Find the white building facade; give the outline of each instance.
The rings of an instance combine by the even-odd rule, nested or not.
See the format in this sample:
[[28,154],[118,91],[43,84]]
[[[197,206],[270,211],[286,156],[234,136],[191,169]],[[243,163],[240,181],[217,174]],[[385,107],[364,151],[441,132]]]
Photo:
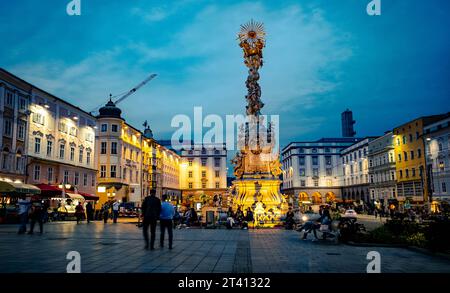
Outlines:
[[423,138],[425,142],[426,163],[429,191],[432,200],[435,204],[443,201],[450,202],[450,150],[450,118],[446,118],[424,127],[424,133]]
[[342,195],[343,199],[352,200],[361,200],[366,202],[370,202],[369,189],[369,166],[368,157],[369,153],[368,151],[369,143],[377,137],[366,137],[341,151],[340,169],[342,170]]
[[369,179],[370,183],[369,185],[370,199],[375,202],[375,201],[379,202],[386,207],[389,201],[394,199],[397,197],[396,184],[396,174],[395,155],[393,133],[390,131],[384,135],[369,142],[368,148],[369,172]]
[[283,173],[282,193],[288,194],[290,203],[294,204],[303,202],[322,203],[341,197],[342,173],[342,168],[340,168],[340,152],[360,139],[354,138],[323,138],[317,141],[307,142],[293,142],[289,144],[282,150],[281,154]]

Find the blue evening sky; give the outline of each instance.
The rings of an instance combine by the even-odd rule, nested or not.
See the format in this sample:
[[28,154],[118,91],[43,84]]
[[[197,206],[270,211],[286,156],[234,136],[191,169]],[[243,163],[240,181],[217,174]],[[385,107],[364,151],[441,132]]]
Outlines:
[[139,128],[144,120],[148,120],[157,139],[170,138],[173,131],[169,123],[175,114],[192,115],[194,106],[202,106],[204,114],[238,114],[244,112],[246,89],[244,83],[247,74],[236,39],[239,25],[251,19],[264,22],[267,33],[267,45],[264,52],[265,63],[261,71],[263,114],[280,114],[282,147],[291,141],[340,136],[340,113],[347,108],[353,109],[358,136],[377,135],[415,117],[449,111],[450,77],[450,0],[382,0],[382,16],[372,17],[366,14],[367,0],[267,1],[210,1],[196,0],[174,1],[165,0],[145,1],[82,0],[82,16],[66,15],[67,0],[26,0],[14,1],[0,0],[0,66],[38,86],[89,111],[107,99],[109,93],[118,94],[131,88],[151,73],[159,73],[158,77],[120,105],[128,122]]

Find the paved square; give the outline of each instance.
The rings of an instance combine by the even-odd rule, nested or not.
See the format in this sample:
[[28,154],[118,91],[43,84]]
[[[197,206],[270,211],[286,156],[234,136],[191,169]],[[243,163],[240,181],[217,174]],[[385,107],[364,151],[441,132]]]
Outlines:
[[65,272],[68,261],[66,257],[67,252],[74,250],[81,253],[81,272],[203,272],[234,273],[252,272],[256,273],[275,272],[345,272],[365,273],[368,262],[365,257],[369,251],[375,250],[381,254],[381,272],[450,272],[450,261],[436,256],[431,256],[401,248],[357,247],[340,244],[306,241],[301,241],[298,233],[294,231],[276,230],[258,230],[190,229],[174,230],[174,249],[170,251],[166,248],[147,251],[143,249],[142,229],[131,223],[105,224],[98,222],[89,224],[83,223],[78,225],[74,222],[46,223],[44,235],[17,235],[17,225],[0,225],[0,272]]

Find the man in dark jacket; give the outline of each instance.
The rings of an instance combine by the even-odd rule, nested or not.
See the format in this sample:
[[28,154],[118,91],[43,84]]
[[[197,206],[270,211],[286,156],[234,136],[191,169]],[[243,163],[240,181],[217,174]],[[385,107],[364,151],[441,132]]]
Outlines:
[[155,190],[151,190],[150,195],[145,198],[142,205],[143,223],[143,233],[145,241],[145,249],[149,248],[148,226],[150,226],[151,237],[150,244],[150,249],[153,250],[154,246],[156,230],[157,221],[160,215],[161,209],[161,203],[160,199],[155,196]]

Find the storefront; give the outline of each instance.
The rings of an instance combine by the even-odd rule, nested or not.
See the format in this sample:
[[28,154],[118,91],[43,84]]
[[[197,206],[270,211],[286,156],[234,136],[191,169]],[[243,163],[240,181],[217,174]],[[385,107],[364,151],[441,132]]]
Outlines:
[[18,220],[17,201],[22,196],[30,197],[41,193],[41,190],[33,185],[25,184],[20,181],[14,181],[7,179],[0,179],[0,223],[13,223]]

